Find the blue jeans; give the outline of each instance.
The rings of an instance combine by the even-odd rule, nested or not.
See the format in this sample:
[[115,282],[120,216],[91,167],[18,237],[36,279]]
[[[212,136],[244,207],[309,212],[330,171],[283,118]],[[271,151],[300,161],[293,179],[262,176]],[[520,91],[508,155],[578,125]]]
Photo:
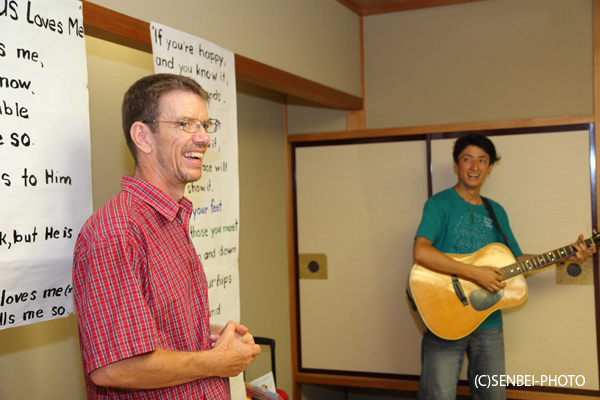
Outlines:
[[[452,400],[456,398],[456,389],[465,352],[468,358],[468,375],[470,387],[471,399],[482,400],[506,400],[506,387],[491,384],[488,389],[487,385],[495,374],[498,377],[505,374],[504,343],[502,326],[494,328],[480,329],[476,330],[467,337],[457,340],[448,340],[442,339],[427,331],[423,336],[421,353],[422,361],[422,369],[417,398],[423,400]],[[477,376],[485,375],[482,379],[477,381]],[[480,387],[483,383],[484,387]]]

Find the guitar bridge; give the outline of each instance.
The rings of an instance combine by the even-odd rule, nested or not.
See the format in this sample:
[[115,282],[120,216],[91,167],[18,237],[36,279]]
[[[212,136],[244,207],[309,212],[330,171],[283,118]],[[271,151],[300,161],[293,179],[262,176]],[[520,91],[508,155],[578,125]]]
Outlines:
[[462,302],[463,306],[465,306],[469,305],[468,301],[466,297],[463,289],[457,276],[455,275],[451,276],[452,280],[452,284],[456,294],[459,300]]

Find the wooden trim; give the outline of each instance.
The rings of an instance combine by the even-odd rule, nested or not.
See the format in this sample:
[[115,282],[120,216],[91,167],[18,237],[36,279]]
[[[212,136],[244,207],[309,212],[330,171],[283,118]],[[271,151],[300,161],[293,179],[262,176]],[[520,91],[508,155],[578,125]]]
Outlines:
[[434,7],[453,5],[478,1],[483,1],[481,0],[432,0],[428,1],[418,0],[406,0],[368,6],[363,6],[359,5],[353,0],[336,0],[340,3],[348,8],[355,13],[361,16],[374,15],[378,14],[413,10]]
[[[598,128],[600,121],[600,0],[593,0],[593,62],[594,108],[595,123],[594,130],[594,147],[596,159],[590,161],[595,162],[592,173],[595,173],[594,180],[594,188],[595,203],[596,209],[592,211],[595,213],[597,224],[598,212],[597,208],[600,192],[598,182],[598,157],[600,150],[600,133]],[[597,300],[600,296],[600,272],[596,262],[594,273],[595,280],[594,284],[595,288],[595,297]],[[600,305],[596,302],[596,333],[600,332]],[[599,362],[599,375],[600,373],[600,344],[596,349]],[[595,231],[599,229],[598,226],[594,226]],[[596,255],[596,261],[599,255]]]
[[[360,110],[364,107],[362,98],[332,88],[267,65],[236,54],[235,61],[236,78],[242,81],[294,96],[326,106],[344,110]],[[90,2],[86,0],[82,0],[84,28],[86,35],[146,52],[152,53],[150,27],[149,23],[114,11]]]
[[[366,116],[363,102],[363,108],[360,110],[348,111],[347,116],[347,130],[364,130],[366,127]],[[364,67],[364,31],[363,18],[361,15],[359,18],[359,29],[360,51],[360,56],[361,84],[361,94],[364,103],[365,97],[365,90]]]
[[86,35],[149,53],[152,52],[149,23],[143,21],[111,10],[107,8],[97,5],[86,0],[82,0],[83,8],[83,18],[85,33]]
[[598,397],[594,395],[587,396],[585,395],[574,394],[558,393],[542,392],[519,390],[512,390],[508,389],[506,392],[506,398],[513,400],[587,400],[598,399]]
[[360,6],[353,0],[336,0],[340,3],[352,11],[356,14],[362,16],[364,11],[365,6]]
[[365,110],[363,109],[361,110],[351,110],[347,112],[347,130],[351,131],[354,130],[365,130],[366,125]]
[[[600,0],[594,0],[593,5],[593,54],[594,72],[593,76],[594,94],[594,106],[595,126],[599,126],[600,120]],[[596,129],[596,135],[595,139],[596,145],[596,155],[600,154],[600,139],[598,129]],[[597,200],[599,194],[597,190],[596,195]]]
[[554,393],[545,391],[525,390],[515,390],[507,389],[506,393],[508,399],[515,400],[585,400],[598,399],[597,395],[568,394],[566,393]]
[[577,116],[556,117],[484,122],[452,124],[392,128],[375,129],[348,131],[302,134],[288,135],[288,141],[292,143],[340,140],[372,138],[379,138],[423,134],[455,132],[520,128],[551,126],[594,123],[594,115],[581,115]]
[[297,316],[299,315],[298,292],[298,277],[296,265],[296,255],[297,251],[296,240],[296,217],[295,191],[293,175],[295,161],[293,155],[292,147],[287,140],[288,136],[287,131],[287,122],[288,118],[287,105],[284,104],[283,108],[284,122],[285,148],[285,160],[286,180],[285,184],[286,196],[286,216],[287,238],[288,274],[289,280],[288,284],[289,298],[291,345],[292,389],[292,399],[301,399],[301,385],[294,377],[298,374],[299,366],[299,354],[298,323]]
[[[384,389],[391,390],[417,392],[419,383],[417,379],[372,378],[329,374],[307,373],[298,373],[294,375],[294,380],[299,384],[308,384],[342,386],[360,387]],[[527,390],[507,389],[507,399],[532,400],[580,400],[597,399],[597,395],[559,393],[555,393],[544,390],[549,388],[540,388],[543,390]],[[469,387],[461,384],[457,388],[457,394],[462,395],[470,395]],[[296,400],[302,397],[295,397]]]
[[418,380],[409,380],[386,378],[375,378],[339,375],[331,374],[309,373],[298,373],[294,376],[297,383],[303,383],[342,386],[378,388],[382,389],[397,390],[416,391],[418,388]]
[[291,95],[337,109],[352,110],[359,110],[363,108],[363,99],[337,90],[269,66],[236,54],[235,56],[236,70],[236,78],[243,81]]

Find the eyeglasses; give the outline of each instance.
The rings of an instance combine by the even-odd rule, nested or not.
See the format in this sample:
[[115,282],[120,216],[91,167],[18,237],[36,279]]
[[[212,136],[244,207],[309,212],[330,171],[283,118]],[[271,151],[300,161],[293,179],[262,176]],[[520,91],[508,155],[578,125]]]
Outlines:
[[170,123],[181,127],[185,132],[192,133],[197,133],[202,126],[207,133],[214,133],[218,131],[221,125],[220,121],[216,119],[209,119],[205,121],[201,121],[196,119],[190,119],[182,121],[159,121],[155,120],[151,121],[141,121],[144,123]]

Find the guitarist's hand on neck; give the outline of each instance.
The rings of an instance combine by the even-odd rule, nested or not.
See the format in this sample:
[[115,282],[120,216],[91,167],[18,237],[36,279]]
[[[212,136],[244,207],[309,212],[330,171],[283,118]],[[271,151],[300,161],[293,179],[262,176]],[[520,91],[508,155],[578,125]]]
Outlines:
[[[575,254],[569,257],[564,259],[564,261],[571,262],[579,263],[583,263],[589,256],[591,256],[597,252],[597,247],[594,241],[590,239],[586,241],[591,245],[587,246],[584,240],[584,235],[580,234],[576,242],[570,244],[576,252]],[[519,261],[538,256],[534,254],[524,254],[518,258]]]
[[581,263],[585,261],[587,257],[594,254],[597,250],[595,242],[591,240],[590,248],[586,247],[585,243],[583,242],[584,238],[583,234],[580,234],[576,242],[571,244],[577,251],[574,255],[565,260],[575,262]]

